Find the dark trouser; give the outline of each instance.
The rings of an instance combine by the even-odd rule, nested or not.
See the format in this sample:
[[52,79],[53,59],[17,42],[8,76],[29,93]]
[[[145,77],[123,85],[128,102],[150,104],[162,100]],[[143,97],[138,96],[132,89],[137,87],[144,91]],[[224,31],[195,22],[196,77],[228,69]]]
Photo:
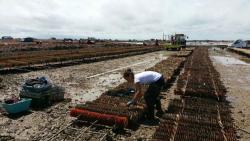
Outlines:
[[163,77],[162,77],[157,81],[155,82],[150,84],[149,87],[146,92],[145,91],[144,97],[146,104],[147,108],[146,109],[146,113],[145,113],[147,118],[150,119],[154,119],[154,109],[155,107],[153,106],[156,106],[156,110],[158,111],[162,111],[161,104],[159,97],[158,97],[163,86],[164,86],[165,82]]

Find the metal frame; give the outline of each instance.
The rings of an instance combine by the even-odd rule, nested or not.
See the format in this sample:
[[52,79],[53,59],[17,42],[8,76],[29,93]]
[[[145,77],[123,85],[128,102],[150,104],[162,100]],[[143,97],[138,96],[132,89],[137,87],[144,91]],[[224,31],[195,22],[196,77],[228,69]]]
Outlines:
[[[72,121],[52,136],[44,141],[51,141],[55,140],[58,136],[59,137],[61,133],[70,129],[77,130],[75,131],[81,133],[72,139],[74,141],[80,140],[82,135],[86,134],[91,136],[90,138],[97,134],[99,134],[99,136],[100,140],[98,141],[103,141],[108,134],[112,129],[112,127],[107,126],[99,124],[98,125],[98,120],[93,121],[95,122],[90,122],[82,120],[81,121],[78,117],[77,119]],[[91,131],[89,130],[93,127],[103,127],[109,130],[106,131],[108,132],[101,133],[93,131]],[[90,124],[89,126],[84,126],[78,129],[79,128],[75,128],[71,126],[76,125],[77,122],[83,123]]]

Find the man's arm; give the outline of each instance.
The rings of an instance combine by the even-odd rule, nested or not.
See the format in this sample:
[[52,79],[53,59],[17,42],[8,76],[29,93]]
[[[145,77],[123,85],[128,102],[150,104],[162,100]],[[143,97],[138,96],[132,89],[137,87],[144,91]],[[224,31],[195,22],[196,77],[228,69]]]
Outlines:
[[141,88],[141,84],[137,83],[135,84],[136,86],[136,91],[134,96],[132,100],[136,102],[136,101],[140,99],[143,95]]
[[136,91],[134,96],[132,100],[130,100],[127,104],[127,106],[129,106],[136,103],[143,95],[142,91],[141,90],[141,84],[137,83],[135,84],[136,86]]

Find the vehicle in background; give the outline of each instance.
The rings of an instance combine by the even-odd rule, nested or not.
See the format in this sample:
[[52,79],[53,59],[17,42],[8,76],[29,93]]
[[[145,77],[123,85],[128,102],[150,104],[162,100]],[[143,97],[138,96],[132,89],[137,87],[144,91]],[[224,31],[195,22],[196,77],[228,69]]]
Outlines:
[[240,39],[237,40],[232,43],[228,45],[228,47],[241,48],[246,48],[247,46],[247,42],[244,41]]
[[174,34],[176,35],[171,35],[170,38],[170,44],[165,45],[165,46],[167,50],[181,50],[182,48],[186,48],[186,39],[188,39],[188,38],[186,35],[182,34]]
[[171,37],[171,44],[174,45],[178,45],[182,47],[186,47],[186,36],[183,34],[176,34],[172,36]]

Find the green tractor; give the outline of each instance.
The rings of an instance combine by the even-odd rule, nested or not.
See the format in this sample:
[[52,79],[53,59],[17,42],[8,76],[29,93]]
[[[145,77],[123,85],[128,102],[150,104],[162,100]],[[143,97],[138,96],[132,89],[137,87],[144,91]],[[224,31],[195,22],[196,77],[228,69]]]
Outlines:
[[171,35],[170,38],[170,44],[166,44],[165,46],[166,50],[176,50],[178,51],[182,49],[182,48],[186,48],[186,40],[188,37],[186,35],[182,34],[174,34],[176,35]]

